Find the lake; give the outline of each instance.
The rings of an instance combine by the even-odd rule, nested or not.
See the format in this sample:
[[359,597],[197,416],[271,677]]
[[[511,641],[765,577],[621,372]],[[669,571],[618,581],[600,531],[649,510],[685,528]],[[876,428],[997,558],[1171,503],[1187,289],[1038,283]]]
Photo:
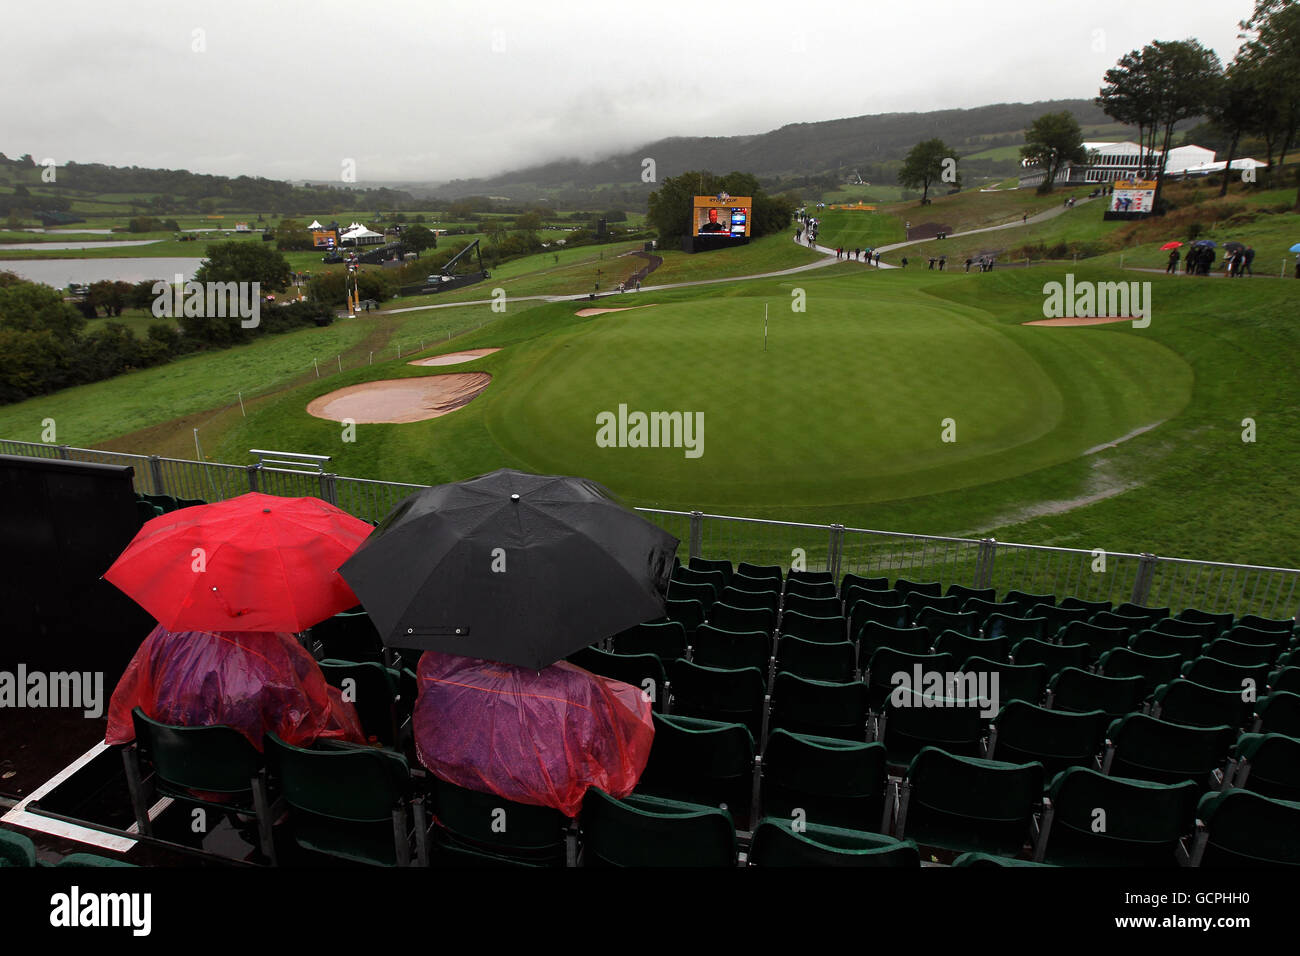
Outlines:
[[183,274],[187,280],[192,279],[195,272],[204,259],[200,257],[162,257],[156,258],[45,259],[35,260],[0,260],[0,271],[12,271],[27,280],[44,283],[58,289],[65,289],[70,283],[89,284],[102,279],[136,282],[148,279],[162,279],[172,282],[176,274]]
[[0,251],[9,250],[50,250],[59,251],[133,247],[153,244],[161,240],[139,240],[99,241],[87,240],[76,242],[1,243]]

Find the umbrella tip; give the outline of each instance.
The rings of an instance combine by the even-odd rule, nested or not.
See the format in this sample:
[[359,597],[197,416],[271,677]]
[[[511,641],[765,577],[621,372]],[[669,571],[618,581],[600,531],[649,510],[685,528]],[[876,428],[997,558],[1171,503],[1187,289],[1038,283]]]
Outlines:
[[513,493],[511,496],[511,500],[516,501],[520,500],[520,495],[517,493]]
[[267,508],[263,508],[265,509],[262,509],[263,513],[267,514],[271,513],[271,509]]

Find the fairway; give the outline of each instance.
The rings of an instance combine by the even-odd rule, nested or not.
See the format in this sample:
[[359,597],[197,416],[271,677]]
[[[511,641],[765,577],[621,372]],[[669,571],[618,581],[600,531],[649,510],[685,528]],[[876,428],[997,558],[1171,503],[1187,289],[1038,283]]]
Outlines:
[[[634,498],[694,507],[769,508],[790,502],[851,505],[951,490],[1013,476],[1061,461],[1177,413],[1189,397],[1191,369],[1168,349],[1135,336],[1085,334],[1073,329],[1031,329],[997,323],[975,310],[881,284],[836,280],[819,283],[806,313],[792,313],[781,297],[749,295],[666,304],[650,312],[605,315],[575,335],[518,344],[485,423],[501,447],[536,471],[587,474]],[[704,431],[700,457],[688,457],[683,448],[596,447],[596,417],[624,405],[628,410],[703,413]],[[774,299],[767,348],[763,350],[763,304]],[[944,419],[951,419],[950,441],[942,440]]]

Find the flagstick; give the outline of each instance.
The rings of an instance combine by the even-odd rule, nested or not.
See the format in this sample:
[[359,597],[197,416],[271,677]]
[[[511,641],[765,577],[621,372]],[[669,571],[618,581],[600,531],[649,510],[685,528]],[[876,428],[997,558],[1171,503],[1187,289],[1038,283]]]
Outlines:
[[204,461],[197,428],[193,428],[193,432],[196,448],[197,461]]
[[246,413],[242,399],[242,391],[238,393],[241,410],[241,414],[246,418]]
[[764,353],[767,349],[768,317],[768,306],[765,302],[764,336]]

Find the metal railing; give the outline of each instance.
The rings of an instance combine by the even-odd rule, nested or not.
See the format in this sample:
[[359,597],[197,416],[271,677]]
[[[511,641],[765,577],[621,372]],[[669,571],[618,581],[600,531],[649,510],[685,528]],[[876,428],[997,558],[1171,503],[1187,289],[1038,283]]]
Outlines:
[[[1195,607],[1208,611],[1297,619],[1300,608],[1300,569],[1238,564],[1113,551],[1072,549],[979,539],[902,533],[824,524],[791,522],[639,507],[635,510],[679,539],[682,557],[726,558],[734,562],[831,571],[837,581],[846,573],[993,588],[1001,595],[1010,590],[1173,608]],[[265,461],[245,466],[140,455],[0,439],[0,453],[133,466],[136,491],[217,502],[252,491],[275,495],[319,497],[364,520],[378,522],[410,494],[426,486],[269,467]]]

